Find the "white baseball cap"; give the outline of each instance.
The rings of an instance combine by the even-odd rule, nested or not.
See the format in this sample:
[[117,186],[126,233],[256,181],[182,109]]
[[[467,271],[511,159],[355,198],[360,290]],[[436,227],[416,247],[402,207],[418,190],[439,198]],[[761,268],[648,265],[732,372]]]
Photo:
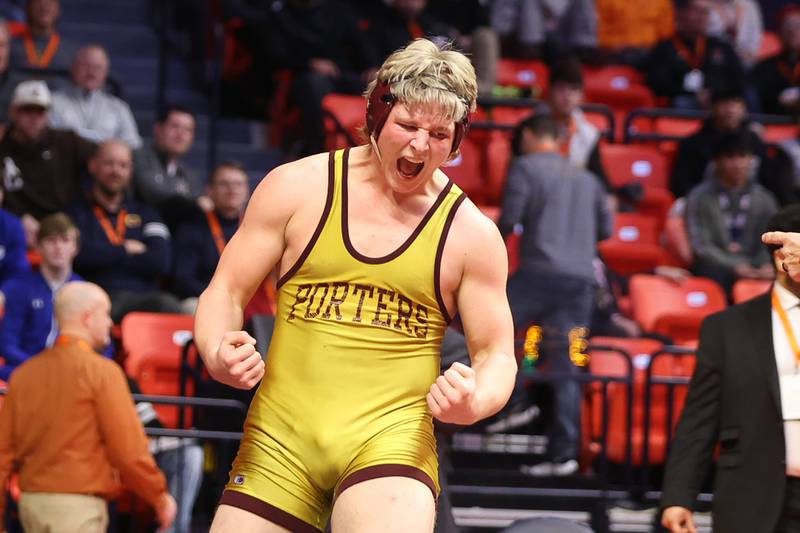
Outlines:
[[23,106],[39,106],[45,108],[49,108],[51,104],[51,93],[45,82],[38,80],[22,81],[15,89],[11,103],[12,107]]

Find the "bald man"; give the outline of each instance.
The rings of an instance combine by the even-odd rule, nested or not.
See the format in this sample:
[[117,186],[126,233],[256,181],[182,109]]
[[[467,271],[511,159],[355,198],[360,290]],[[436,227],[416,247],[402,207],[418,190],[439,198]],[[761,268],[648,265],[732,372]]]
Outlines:
[[142,143],[135,120],[128,104],[105,90],[110,66],[109,56],[104,48],[98,45],[89,45],[80,49],[75,56],[70,70],[71,76],[71,84],[53,93],[52,107],[49,117],[51,126],[62,129],[72,129],[82,137],[93,142],[100,142],[112,139],[120,139],[133,149],[138,149]]
[[[134,406],[124,374],[117,364],[99,355],[96,351],[108,343],[111,324],[109,298],[99,286],[85,282],[70,282],[55,295],[55,314],[61,334],[54,345],[21,365],[11,378],[0,416],[0,486],[4,486],[15,465],[21,465],[18,471],[21,494],[19,503],[20,517],[26,533],[57,531],[64,533],[99,533],[107,531],[108,517],[106,501],[115,497],[121,488],[119,478],[124,479],[126,486],[155,509],[158,522],[162,529],[170,527],[177,511],[175,501],[168,493],[166,481],[148,450],[148,443]],[[0,493],[0,517],[3,511],[5,491]]]

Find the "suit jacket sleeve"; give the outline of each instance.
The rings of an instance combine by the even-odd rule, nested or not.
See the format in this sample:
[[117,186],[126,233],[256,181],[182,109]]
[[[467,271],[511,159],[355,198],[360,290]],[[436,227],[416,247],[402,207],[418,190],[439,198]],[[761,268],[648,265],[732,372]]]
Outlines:
[[691,379],[685,405],[678,424],[666,467],[660,507],[680,506],[691,510],[707,473],[719,429],[723,348],[721,344],[723,334],[721,321],[719,315],[715,315],[705,320],[701,329],[700,340],[696,356],[697,362],[695,371]]

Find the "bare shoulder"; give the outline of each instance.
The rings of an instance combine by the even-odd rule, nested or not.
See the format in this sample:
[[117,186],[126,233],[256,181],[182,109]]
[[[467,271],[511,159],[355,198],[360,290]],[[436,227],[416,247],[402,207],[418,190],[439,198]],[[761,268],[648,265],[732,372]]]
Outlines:
[[471,200],[466,199],[457,211],[445,243],[442,261],[442,275],[441,282],[444,293],[456,294],[467,277],[471,279],[482,279],[492,284],[503,285],[508,274],[508,257],[503,239],[494,222],[480,211]]
[[316,189],[318,185],[323,185],[327,184],[328,160],[328,153],[320,153],[280,165],[269,172],[261,181],[254,192],[254,196],[265,190],[271,195],[278,193],[283,193],[289,195],[294,194],[301,197]]
[[274,217],[286,218],[291,216],[304,206],[317,204],[316,199],[323,201],[327,193],[328,154],[316,154],[301,159],[280,165],[269,172],[260,182],[254,191],[247,210],[247,218],[269,218]]
[[506,257],[505,247],[502,237],[494,221],[489,218],[469,199],[464,199],[454,218],[449,237],[462,251],[467,256],[478,254],[479,255],[489,254],[488,259],[493,261],[498,259],[494,255],[501,255],[504,261]]

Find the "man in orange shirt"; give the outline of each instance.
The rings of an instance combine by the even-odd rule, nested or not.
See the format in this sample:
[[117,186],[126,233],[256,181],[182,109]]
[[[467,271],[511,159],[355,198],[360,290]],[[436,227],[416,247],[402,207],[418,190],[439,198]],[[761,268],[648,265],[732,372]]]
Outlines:
[[[99,533],[107,531],[108,517],[106,502],[120,491],[120,477],[131,490],[154,508],[161,528],[168,528],[176,515],[176,503],[167,491],[166,481],[149,452],[147,439],[136,412],[126,380],[120,367],[95,352],[108,343],[111,324],[109,298],[99,286],[84,282],[70,282],[55,295],[55,314],[61,334],[53,348],[44,351],[21,365],[11,378],[3,407],[0,411],[0,486],[4,486],[15,465],[18,473],[21,495],[19,503],[20,517],[26,533],[40,533],[57,530],[66,533]],[[0,492],[0,517],[4,508],[4,494]]]
[[598,32],[598,44],[611,61],[618,61],[636,66],[641,66],[650,48],[663,39],[671,37],[674,32],[674,8],[672,0],[651,0],[647,2],[632,2],[628,0],[597,0]]

